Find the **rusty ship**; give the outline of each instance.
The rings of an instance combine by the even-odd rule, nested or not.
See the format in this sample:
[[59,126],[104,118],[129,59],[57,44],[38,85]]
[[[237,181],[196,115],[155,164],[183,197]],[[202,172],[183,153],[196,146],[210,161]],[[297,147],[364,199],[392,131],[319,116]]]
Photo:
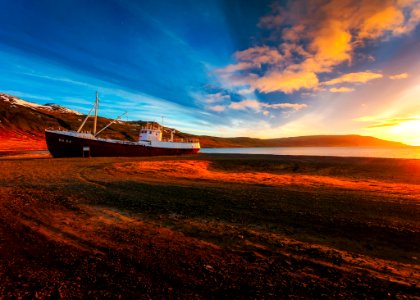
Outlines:
[[[149,124],[140,128],[139,137],[139,141],[128,141],[104,138],[98,136],[103,131],[121,118],[121,116],[114,120],[102,129],[98,131],[96,131],[99,101],[98,94],[96,92],[96,100],[94,105],[82,123],[77,131],[52,130],[50,129],[45,130],[46,143],[49,151],[53,157],[111,157],[146,156],[173,155],[193,154],[198,153],[200,149],[200,144],[198,140],[174,140],[173,130],[171,132],[171,137],[165,141],[162,137],[163,127]],[[83,127],[90,116],[94,109],[94,123],[92,132],[86,132],[82,131]]]

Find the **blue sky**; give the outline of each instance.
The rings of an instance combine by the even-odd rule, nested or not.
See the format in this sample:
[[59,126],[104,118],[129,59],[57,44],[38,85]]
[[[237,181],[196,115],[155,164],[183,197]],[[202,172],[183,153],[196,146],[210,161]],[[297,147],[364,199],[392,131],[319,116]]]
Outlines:
[[419,1],[338,1],[318,0],[309,5],[304,1],[124,1],[112,0],[104,1],[2,0],[0,10],[5,13],[0,29],[0,91],[42,104],[52,102],[87,113],[98,89],[101,98],[100,115],[114,118],[126,109],[130,120],[159,120],[165,115],[165,124],[191,133],[224,136],[278,137],[295,135],[361,133],[395,140],[402,132],[408,136],[404,141],[413,144],[420,143],[413,130],[420,119],[420,107],[414,100],[418,94],[420,30],[417,25],[420,19]]

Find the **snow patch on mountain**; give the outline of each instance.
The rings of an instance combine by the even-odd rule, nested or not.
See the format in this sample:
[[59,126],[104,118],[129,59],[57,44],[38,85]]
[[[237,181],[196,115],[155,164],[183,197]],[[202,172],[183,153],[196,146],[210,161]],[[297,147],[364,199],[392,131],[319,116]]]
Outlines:
[[73,110],[66,108],[54,103],[48,103],[44,105],[41,107],[48,109],[55,110],[53,111],[58,111],[64,113],[71,113],[79,115],[83,115],[82,114],[74,110]]
[[26,107],[37,110],[45,110],[54,111],[62,113],[70,113],[78,115],[83,115],[77,111],[69,109],[53,103],[48,103],[44,105],[42,105],[26,101],[10,95],[4,94],[0,94],[0,99],[1,99],[6,102],[8,102],[13,106],[17,105]]

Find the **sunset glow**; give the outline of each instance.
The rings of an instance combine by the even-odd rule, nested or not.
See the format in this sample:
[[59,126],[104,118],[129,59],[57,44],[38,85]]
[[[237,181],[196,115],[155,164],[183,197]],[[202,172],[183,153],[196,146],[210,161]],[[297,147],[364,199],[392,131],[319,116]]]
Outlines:
[[379,138],[391,140],[397,140],[407,144],[416,145],[420,146],[420,138],[419,134],[420,124],[420,117],[418,117],[418,120],[406,121],[393,125],[386,126],[379,128],[373,128],[369,130],[366,130],[366,134],[378,136]]
[[239,1],[106,1],[7,1],[1,1],[0,9],[9,15],[0,28],[0,91],[41,104],[53,102],[85,113],[89,111],[96,89],[100,92],[102,116],[115,117],[125,110],[129,111],[127,120],[142,120],[161,121],[164,115],[165,125],[190,133],[219,136],[245,136],[267,138],[321,134],[359,134],[397,141],[412,145],[420,145],[420,0],[387,0],[357,1],[353,0],[279,1],[267,0]]

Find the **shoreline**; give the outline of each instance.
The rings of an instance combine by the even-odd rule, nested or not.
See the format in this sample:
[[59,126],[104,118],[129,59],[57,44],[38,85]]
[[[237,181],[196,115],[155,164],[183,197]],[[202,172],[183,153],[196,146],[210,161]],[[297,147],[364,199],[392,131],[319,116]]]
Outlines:
[[[238,155],[242,156],[251,155],[258,155],[263,156],[268,155],[288,157],[316,157],[321,159],[325,157],[342,158],[359,158],[364,159],[368,158],[379,159],[412,159],[419,160],[420,158],[414,157],[394,157],[372,156],[357,156],[329,155],[305,154],[297,154],[267,153],[225,152],[211,152],[217,149],[229,149],[229,151],[236,149],[239,151],[247,149],[291,149],[289,148],[298,149],[303,149],[314,148],[318,149],[323,148],[329,149],[333,148],[342,149],[383,149],[383,147],[359,147],[361,146],[353,147],[349,147],[345,146],[341,147],[337,146],[335,147],[331,147],[326,147],[258,147],[248,148],[244,147],[232,148],[202,148],[203,152],[197,153],[200,155]],[[36,154],[44,154],[50,157],[48,149],[30,150],[0,150],[0,157],[11,156],[25,155]],[[405,147],[391,147],[385,149],[419,149],[420,151],[420,146],[409,146]]]

